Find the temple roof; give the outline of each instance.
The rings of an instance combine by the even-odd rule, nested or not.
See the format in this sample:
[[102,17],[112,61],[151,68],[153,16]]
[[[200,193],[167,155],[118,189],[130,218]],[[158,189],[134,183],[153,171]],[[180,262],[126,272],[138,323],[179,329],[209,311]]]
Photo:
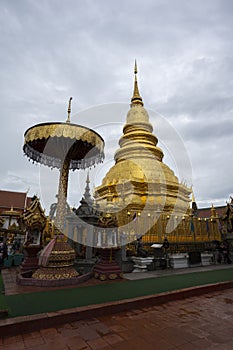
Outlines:
[[2,213],[2,211],[8,211],[12,209],[18,211],[23,212],[26,208],[30,206],[32,198],[27,196],[27,192],[17,192],[4,190],[0,190],[0,213]]
[[36,228],[40,230],[43,230],[46,224],[47,218],[44,209],[42,209],[39,198],[35,196],[32,199],[30,207],[21,215],[20,220],[24,227],[26,227],[30,230],[34,228]]
[[[201,208],[197,210],[197,216],[200,218],[207,218],[211,217],[211,211],[212,207],[207,207],[209,208]],[[215,207],[216,213],[217,213],[219,218],[224,217],[226,214],[227,208],[226,204],[225,206],[217,206]]]

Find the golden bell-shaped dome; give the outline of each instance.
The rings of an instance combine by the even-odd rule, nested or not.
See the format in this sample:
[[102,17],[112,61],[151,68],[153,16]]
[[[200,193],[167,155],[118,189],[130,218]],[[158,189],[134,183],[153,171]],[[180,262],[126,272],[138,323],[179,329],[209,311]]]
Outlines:
[[137,67],[135,63],[135,76],[133,96],[131,100],[131,107],[126,118],[126,123],[123,128],[123,134],[118,142],[120,147],[116,152],[114,158],[116,163],[106,174],[100,186],[96,188],[96,193],[98,193],[97,200],[100,205],[111,194],[112,199],[119,203],[123,201],[125,205],[139,212],[146,205],[151,210],[159,210],[165,212],[171,212],[176,205],[176,211],[185,213],[189,205],[189,198],[190,190],[185,186],[180,184],[174,173],[167,165],[163,163],[163,151],[157,145],[158,141],[157,137],[153,134],[153,128],[149,120],[149,116],[146,110],[143,106],[143,102],[139,92],[137,80]]

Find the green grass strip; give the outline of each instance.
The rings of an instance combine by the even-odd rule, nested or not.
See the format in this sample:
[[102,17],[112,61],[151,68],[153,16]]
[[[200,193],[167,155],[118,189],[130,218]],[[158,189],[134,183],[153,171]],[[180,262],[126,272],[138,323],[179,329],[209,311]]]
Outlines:
[[5,296],[5,300],[10,311],[9,316],[11,317],[35,314],[56,311],[70,308],[120,300],[155,294],[196,286],[233,280],[233,269],[225,269],[221,270],[197,272],[179,275],[175,275],[121,282],[117,282],[110,284],[104,284],[92,286],[69,289],[22,294]]
[[0,274],[0,292],[2,293],[4,290],[4,285],[3,281],[2,274]]
[[4,294],[3,296],[4,289],[4,285],[1,273],[0,276],[0,310],[3,310],[8,308],[5,298]]

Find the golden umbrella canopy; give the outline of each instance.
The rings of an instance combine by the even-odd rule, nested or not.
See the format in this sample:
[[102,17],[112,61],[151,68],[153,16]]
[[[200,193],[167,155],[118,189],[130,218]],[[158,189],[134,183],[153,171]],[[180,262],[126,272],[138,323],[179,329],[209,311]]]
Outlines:
[[32,161],[54,168],[60,169],[60,176],[58,194],[58,202],[55,223],[58,229],[61,231],[63,230],[67,192],[69,169],[75,170],[78,169],[85,169],[103,161],[104,157],[104,140],[98,133],[91,129],[77,124],[70,123],[71,102],[72,96],[69,101],[68,112],[68,116],[66,122],[51,122],[38,124],[33,126],[26,131],[24,135],[24,143],[23,150],[26,156]]
[[84,169],[92,166],[97,163],[102,162],[104,158],[104,141],[100,135],[94,131],[90,129],[80,125],[70,123],[54,122],[46,123],[38,124],[28,129],[24,134],[25,140],[23,148],[25,154],[29,159],[52,168],[61,168],[63,162],[67,157],[70,162],[70,169],[74,170],[79,169]]

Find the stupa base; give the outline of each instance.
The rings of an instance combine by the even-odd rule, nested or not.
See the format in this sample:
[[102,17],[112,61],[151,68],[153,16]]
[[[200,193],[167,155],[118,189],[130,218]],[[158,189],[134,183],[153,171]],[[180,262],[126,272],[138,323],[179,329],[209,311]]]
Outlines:
[[67,267],[41,267],[37,270],[36,270],[32,276],[33,278],[41,280],[57,280],[74,278],[78,277],[79,274],[72,265]]
[[69,244],[63,240],[65,238],[61,235],[56,237],[45,247],[41,253],[39,262],[40,266],[37,270],[33,273],[32,278],[39,280],[64,280],[68,279],[77,278],[79,274],[74,267],[75,251],[71,248]]
[[56,279],[41,279],[33,278],[32,276],[33,272],[31,271],[30,271],[22,273],[18,273],[16,279],[18,284],[21,285],[26,286],[43,287],[48,288],[52,287],[56,287],[75,286],[81,284],[87,281],[93,277],[93,273],[91,272],[82,275],[78,275],[77,277],[68,278]]

